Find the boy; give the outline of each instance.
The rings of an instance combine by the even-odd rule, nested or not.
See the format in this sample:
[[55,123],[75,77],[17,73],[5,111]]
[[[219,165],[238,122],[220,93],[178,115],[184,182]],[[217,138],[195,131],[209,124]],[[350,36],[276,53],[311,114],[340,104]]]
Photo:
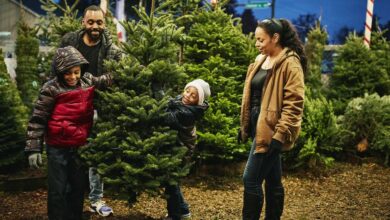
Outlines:
[[28,125],[27,134],[27,141],[25,151],[29,156],[28,157],[30,166],[38,168],[42,161],[41,156],[43,139],[45,140],[48,163],[48,215],[49,219],[82,219],[82,216],[86,175],[86,169],[81,165],[78,152],[79,148],[86,144],[93,121],[93,98],[95,88],[101,88],[109,86],[112,82],[112,77],[109,73],[98,77],[94,77],[89,73],[84,71],[88,65],[88,61],[84,58],[78,50],[71,46],[59,48],[54,56],[52,66],[53,71],[57,77],[45,83],[42,87],[31,118]]
[[[196,79],[185,86],[183,94],[176,97],[177,98],[169,100],[165,122],[173,129],[178,130],[178,140],[180,143],[188,148],[189,157],[193,152],[195,147],[196,133],[195,122],[201,119],[208,107],[208,103],[204,101],[210,96],[210,88],[208,83],[201,79]],[[168,198],[167,199],[168,219],[177,220],[190,218],[191,214],[189,210],[188,205],[185,201],[179,185],[169,185],[165,187],[165,192]]]

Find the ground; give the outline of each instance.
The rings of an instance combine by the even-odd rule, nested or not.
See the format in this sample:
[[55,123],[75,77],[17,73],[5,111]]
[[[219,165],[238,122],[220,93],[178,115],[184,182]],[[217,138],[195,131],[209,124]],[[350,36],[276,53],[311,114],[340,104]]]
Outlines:
[[[300,220],[323,219],[390,219],[390,169],[373,163],[368,163],[361,165],[344,164],[338,164],[324,175],[316,177],[307,172],[292,173],[288,172],[284,174],[283,181],[286,191],[285,207],[282,219]],[[232,177],[192,177],[183,181],[183,193],[189,204],[194,220],[237,220],[241,218],[243,186],[239,175]],[[45,188],[33,191],[16,193],[0,192],[0,207],[1,219],[45,219],[47,194]],[[85,212],[86,219],[108,219],[155,220],[163,219],[166,213],[164,200],[160,198],[152,198],[142,194],[135,206],[129,207],[126,202],[113,199],[108,196],[105,201],[114,208],[114,216],[104,218]]]

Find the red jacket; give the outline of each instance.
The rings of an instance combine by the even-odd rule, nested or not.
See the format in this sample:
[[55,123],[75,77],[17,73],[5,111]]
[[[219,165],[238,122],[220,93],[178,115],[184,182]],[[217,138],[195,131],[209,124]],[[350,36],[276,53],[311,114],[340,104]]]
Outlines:
[[47,131],[45,137],[46,143],[53,146],[66,147],[70,146],[75,147],[85,145],[91,127],[93,122],[93,99],[95,87],[90,87],[85,89],[78,88],[78,89],[59,94],[55,98],[55,105],[47,125]]
[[64,74],[71,68],[75,66],[80,66],[82,71],[87,67],[88,62],[76,48],[70,46],[62,48],[58,48],[54,56],[52,66],[52,71],[58,76],[45,83],[42,88],[33,110],[32,116],[28,124],[27,133],[27,138],[25,152],[38,152],[42,150],[43,138],[47,145],[53,147],[64,147],[68,148],[75,147],[79,147],[85,145],[93,122],[93,98],[95,88],[100,89],[111,85],[112,81],[112,75],[108,73],[95,78],[91,73],[83,72],[76,87],[68,86],[64,80]]
[[85,144],[91,127],[93,122],[93,102],[94,90],[107,87],[111,84],[112,80],[111,74],[106,74],[99,77],[94,77],[89,73],[85,73],[81,78],[77,88],[66,86],[56,78],[46,83],[41,90],[37,101],[34,108],[32,116],[28,124],[27,133],[26,152],[39,152],[42,150],[43,138],[49,146],[58,147],[79,147]]

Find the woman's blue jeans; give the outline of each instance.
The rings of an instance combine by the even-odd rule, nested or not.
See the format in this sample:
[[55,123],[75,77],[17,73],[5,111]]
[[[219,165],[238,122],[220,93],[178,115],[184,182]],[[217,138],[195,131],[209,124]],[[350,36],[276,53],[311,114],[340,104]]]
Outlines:
[[253,141],[246,166],[244,172],[243,177],[244,187],[244,191],[249,194],[257,195],[263,198],[262,184],[265,179],[265,187],[267,192],[267,188],[281,188],[283,187],[281,179],[282,177],[281,159],[280,154],[275,153],[269,156],[265,153],[260,153],[254,154],[255,146],[255,141]]

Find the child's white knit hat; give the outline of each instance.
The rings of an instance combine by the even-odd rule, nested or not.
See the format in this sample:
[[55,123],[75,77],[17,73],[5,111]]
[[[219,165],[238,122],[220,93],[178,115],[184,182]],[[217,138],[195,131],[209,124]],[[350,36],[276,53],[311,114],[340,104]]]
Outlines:
[[186,85],[184,89],[186,89],[191,86],[195,87],[197,89],[199,98],[198,103],[198,105],[202,105],[205,99],[206,99],[211,95],[210,88],[209,84],[203,80],[201,79],[197,79],[190,82]]

